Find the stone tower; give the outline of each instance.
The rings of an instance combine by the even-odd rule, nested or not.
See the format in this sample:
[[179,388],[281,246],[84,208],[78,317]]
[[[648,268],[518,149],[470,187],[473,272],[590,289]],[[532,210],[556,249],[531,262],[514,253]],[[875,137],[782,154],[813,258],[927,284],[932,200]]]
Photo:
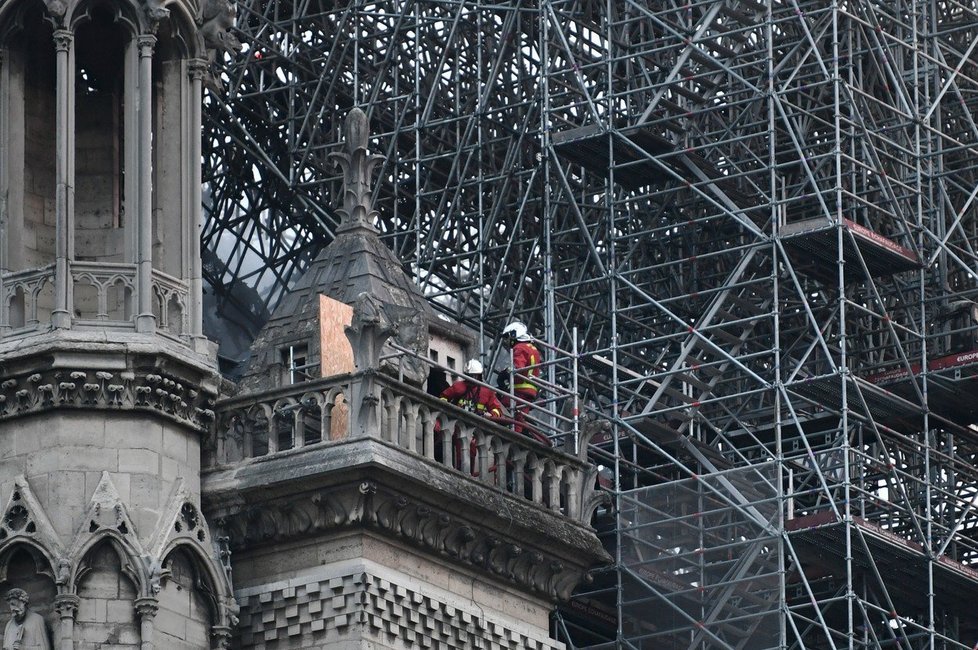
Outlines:
[[[211,422],[218,381],[213,346],[202,337],[200,306],[200,97],[213,48],[231,44],[224,30],[233,20],[233,10],[216,2],[130,0],[3,0],[0,4],[0,505],[0,591],[24,589],[57,648],[226,648],[237,611],[218,544],[204,520],[200,500],[200,443]],[[10,616],[2,605],[0,629]]]
[[[548,650],[564,647],[550,636],[549,615],[557,598],[567,598],[592,566],[609,560],[588,522],[602,498],[595,490],[595,469],[581,456],[568,455],[433,397],[417,388],[432,363],[426,357],[428,332],[438,328],[428,320],[430,309],[371,225],[370,174],[375,158],[367,152],[367,117],[355,108],[347,120],[345,153],[335,155],[345,174],[343,222],[333,243],[323,251],[258,336],[238,394],[218,402],[215,437],[205,450],[202,486],[206,514],[228,540],[240,617],[235,646],[250,649],[293,648],[394,649],[429,648]],[[578,447],[588,447],[585,433]]]

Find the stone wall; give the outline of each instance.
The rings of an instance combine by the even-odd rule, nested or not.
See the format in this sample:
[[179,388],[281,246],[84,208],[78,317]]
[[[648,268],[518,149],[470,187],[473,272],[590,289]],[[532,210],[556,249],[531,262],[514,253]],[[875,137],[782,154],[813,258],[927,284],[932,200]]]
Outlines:
[[15,476],[25,475],[63,540],[71,540],[87,514],[89,503],[103,472],[108,472],[121,502],[126,504],[139,534],[146,535],[156,528],[160,513],[178,478],[182,479],[187,491],[193,494],[199,493],[199,444],[196,433],[142,413],[120,413],[62,411],[40,416],[25,417],[4,424],[0,444],[0,494],[10,494]]
[[[22,68],[15,66],[14,70],[23,71],[24,77],[23,106],[24,110],[23,155],[24,184],[23,189],[24,242],[23,263],[24,268],[32,268],[48,263],[53,259],[55,242],[55,113],[54,96],[51,90],[54,83],[53,69],[40,65],[32,52],[27,55]],[[50,57],[41,55],[41,60],[45,63],[51,62]],[[49,74],[36,74],[40,71]]]
[[241,608],[238,638],[241,649],[283,649],[367,647],[398,649],[419,648],[482,648],[486,650],[555,650],[564,646],[548,637],[549,606],[501,584],[426,557],[371,535],[353,533],[309,544],[282,547],[235,558],[237,590],[236,597]]
[[83,577],[78,586],[79,603],[75,627],[75,650],[97,650],[108,647],[118,650],[137,649],[140,643],[139,627],[134,606],[137,595],[136,586],[123,574],[120,559],[110,545],[104,544],[94,550],[89,572]]

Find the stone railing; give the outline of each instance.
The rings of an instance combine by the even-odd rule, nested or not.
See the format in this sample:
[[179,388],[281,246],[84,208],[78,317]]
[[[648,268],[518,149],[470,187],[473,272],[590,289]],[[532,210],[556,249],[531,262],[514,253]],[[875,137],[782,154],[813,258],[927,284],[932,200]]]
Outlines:
[[157,320],[157,327],[160,331],[173,336],[179,336],[189,334],[189,289],[186,283],[176,278],[154,269],[152,275],[153,299],[153,310]]
[[[356,438],[374,438],[436,464],[466,480],[475,481],[587,524],[594,509],[604,498],[595,491],[596,468],[586,463],[583,450],[580,456],[570,455],[514,432],[494,422],[446,403],[380,372],[373,370],[295,385],[257,395],[240,396],[218,402],[215,431],[204,458],[205,467],[217,468],[247,464],[312,448],[342,444]],[[579,449],[585,450],[588,442],[581,439]]]
[[[67,297],[67,311],[73,314],[72,327],[80,329],[97,328],[102,329],[135,330],[137,279],[137,268],[136,264],[81,261],[68,261],[68,272],[71,283],[71,291]],[[55,305],[55,264],[6,274],[0,280],[0,333],[23,334],[48,328]],[[154,269],[152,275],[153,307],[158,329],[163,333],[178,337],[189,333],[189,288],[187,283]]]
[[42,323],[46,326],[50,319],[50,315],[53,304],[53,292],[55,268],[53,264],[44,267],[5,274],[0,280],[0,335],[7,331],[26,332],[37,330]]
[[71,261],[70,270],[73,286],[73,305],[76,316],[74,323],[82,328],[87,324],[103,327],[111,325],[126,329],[133,329],[132,315],[134,310],[133,299],[135,288],[137,268],[134,264]]

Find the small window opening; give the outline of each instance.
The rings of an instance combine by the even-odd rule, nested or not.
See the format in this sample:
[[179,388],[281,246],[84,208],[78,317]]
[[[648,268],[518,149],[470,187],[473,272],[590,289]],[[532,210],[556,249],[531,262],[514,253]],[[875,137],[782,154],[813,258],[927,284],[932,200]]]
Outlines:
[[287,385],[308,381],[315,378],[314,373],[314,363],[310,363],[308,359],[308,350],[306,345],[293,345],[285,347],[282,351],[283,383]]

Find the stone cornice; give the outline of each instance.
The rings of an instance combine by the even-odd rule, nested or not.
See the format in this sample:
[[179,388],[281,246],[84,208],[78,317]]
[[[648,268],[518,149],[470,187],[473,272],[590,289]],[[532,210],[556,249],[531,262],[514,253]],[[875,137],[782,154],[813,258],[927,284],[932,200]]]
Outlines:
[[10,378],[0,381],[0,420],[59,409],[90,409],[124,411],[151,411],[166,418],[204,432],[214,417],[211,407],[214,398],[157,373],[143,371],[127,372],[76,370],[66,368],[35,373],[26,377]]
[[257,492],[242,495],[236,503],[210,509],[209,517],[230,540],[231,548],[237,551],[285,541],[314,537],[326,533],[360,527],[394,539],[550,599],[567,599],[578,584],[588,578],[588,569],[605,560],[593,548],[588,551],[563,539],[548,539],[549,532],[542,529],[531,535],[517,527],[500,526],[498,517],[469,512],[460,514],[458,509],[435,506],[407,486],[401,489],[372,480],[358,480],[302,493],[265,499]]
[[58,346],[14,351],[0,363],[0,420],[31,415],[61,409],[71,409],[150,412],[202,432],[211,426],[216,389],[215,373],[203,362],[170,354],[158,347],[142,345],[82,345],[77,348],[62,349]]

